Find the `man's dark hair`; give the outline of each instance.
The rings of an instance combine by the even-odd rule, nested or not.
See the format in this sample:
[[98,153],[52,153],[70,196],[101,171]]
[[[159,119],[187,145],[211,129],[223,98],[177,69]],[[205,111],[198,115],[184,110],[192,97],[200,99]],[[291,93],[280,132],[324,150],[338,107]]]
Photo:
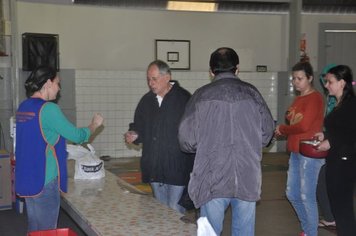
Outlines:
[[230,72],[235,73],[237,69],[237,67],[236,67],[239,63],[239,58],[237,53],[231,48],[225,47],[221,47],[214,51],[211,55],[209,64],[210,66],[211,71],[216,75],[223,72]]

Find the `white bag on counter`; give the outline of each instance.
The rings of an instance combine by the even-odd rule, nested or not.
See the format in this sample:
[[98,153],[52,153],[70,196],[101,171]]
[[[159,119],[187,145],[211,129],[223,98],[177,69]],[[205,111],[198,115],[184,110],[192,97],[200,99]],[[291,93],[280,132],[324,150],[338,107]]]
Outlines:
[[75,170],[74,179],[99,179],[105,177],[104,162],[95,155],[95,151],[91,144],[86,144],[89,150],[79,145],[75,145],[67,144],[68,159],[75,159]]

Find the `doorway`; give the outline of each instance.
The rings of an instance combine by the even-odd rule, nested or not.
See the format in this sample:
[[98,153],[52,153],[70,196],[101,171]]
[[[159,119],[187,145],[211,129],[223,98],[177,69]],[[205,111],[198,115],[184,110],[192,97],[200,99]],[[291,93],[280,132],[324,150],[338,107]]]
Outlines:
[[318,67],[318,71],[321,72],[322,68],[326,65],[331,63],[348,65],[352,70],[355,76],[356,70],[356,24],[346,24],[324,23],[320,23],[319,26],[319,36]]

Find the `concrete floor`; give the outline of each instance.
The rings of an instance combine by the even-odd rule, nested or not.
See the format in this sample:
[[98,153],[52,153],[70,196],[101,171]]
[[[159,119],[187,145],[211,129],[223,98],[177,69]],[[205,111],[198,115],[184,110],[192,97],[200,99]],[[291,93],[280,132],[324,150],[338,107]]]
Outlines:
[[[299,235],[300,231],[299,223],[293,209],[285,197],[286,172],[288,167],[288,155],[285,153],[268,153],[264,155],[262,166],[263,172],[262,195],[262,199],[258,202],[256,212],[256,236],[295,236]],[[25,214],[19,214],[12,210],[0,211],[0,235],[5,236],[15,236],[25,235],[26,223]],[[126,171],[139,168],[139,158],[118,158],[105,161],[105,168],[110,171],[116,174],[122,173]],[[72,220],[63,212],[61,212],[59,226],[64,228],[69,227],[75,230],[80,236],[84,235]],[[222,236],[226,236],[230,235],[231,217],[231,210],[227,209]],[[336,233],[320,228],[318,236],[335,236]],[[194,212],[190,212],[186,215],[194,218]]]
[[[256,212],[256,226],[255,228],[256,236],[297,236],[301,231],[298,220],[291,205],[290,205],[285,196],[285,189],[288,165],[288,155],[284,153],[269,153],[264,155],[262,165],[263,172],[262,193],[261,200],[257,203]],[[229,208],[226,214],[222,236],[226,236],[231,235],[231,212]],[[319,236],[334,236],[337,234],[324,229],[320,229],[318,233]]]
[[[285,189],[289,156],[285,153],[266,153],[263,158],[262,165],[263,174],[262,193],[261,200],[258,202],[256,210],[256,236],[297,236],[301,231],[298,220],[294,212],[292,207],[287,200],[285,196]],[[105,163],[107,169],[117,174],[128,169],[132,169],[139,168],[139,158],[135,158],[128,161],[127,159],[112,159]],[[224,225],[222,236],[227,236],[231,234],[231,211],[228,209],[225,216]],[[318,235],[321,236],[335,236],[336,232],[329,231],[324,229],[320,229]],[[194,218],[195,212],[189,212],[187,217]]]

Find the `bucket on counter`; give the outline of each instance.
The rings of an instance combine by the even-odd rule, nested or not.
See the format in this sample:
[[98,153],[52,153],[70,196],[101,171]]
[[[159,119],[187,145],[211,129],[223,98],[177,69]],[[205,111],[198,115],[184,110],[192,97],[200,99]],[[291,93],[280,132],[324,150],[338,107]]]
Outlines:
[[29,232],[27,236],[78,236],[74,231],[68,228],[60,228],[52,230],[35,231]]

